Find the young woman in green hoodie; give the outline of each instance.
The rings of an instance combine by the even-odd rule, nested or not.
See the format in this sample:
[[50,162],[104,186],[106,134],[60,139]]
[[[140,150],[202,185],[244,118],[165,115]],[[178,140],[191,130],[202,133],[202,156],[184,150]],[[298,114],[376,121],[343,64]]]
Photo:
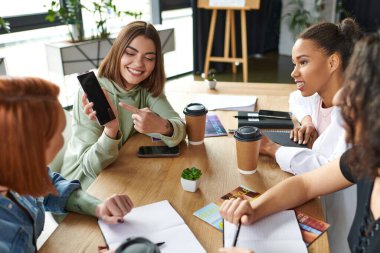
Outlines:
[[143,21],[134,21],[126,26],[119,34],[106,58],[102,62],[98,71],[98,79],[104,91],[109,102],[113,108],[116,118],[103,126],[99,125],[96,121],[96,113],[93,109],[93,103],[89,103],[85,93],[80,88],[74,103],[72,128],[73,134],[68,144],[61,172],[67,178],[80,180],[83,188],[87,188],[102,170],[116,160],[120,148],[136,131],[154,137],[159,138],[168,146],[176,146],[185,138],[186,132],[185,124],[169,103],[163,92],[165,81],[165,77],[160,39],[157,30],[150,24]]

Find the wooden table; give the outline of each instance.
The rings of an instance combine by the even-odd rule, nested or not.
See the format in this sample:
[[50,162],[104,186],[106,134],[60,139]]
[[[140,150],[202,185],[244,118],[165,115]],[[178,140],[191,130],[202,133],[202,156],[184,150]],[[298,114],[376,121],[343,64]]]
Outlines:
[[[124,193],[130,195],[136,207],[162,200],[167,199],[183,218],[207,252],[216,252],[222,245],[222,233],[203,221],[193,216],[193,212],[218,198],[241,184],[245,185],[261,193],[289,176],[286,172],[281,171],[275,161],[264,156],[260,157],[258,166],[257,173],[252,175],[240,175],[237,170],[235,142],[232,136],[206,138],[204,145],[192,146],[183,141],[180,145],[181,156],[174,158],[152,158],[148,159],[138,158],[136,155],[139,145],[154,145],[148,137],[137,133],[126,143],[120,151],[119,158],[110,166],[102,172],[88,190],[90,194],[102,199],[116,193]],[[189,81],[186,83],[174,83],[167,86],[166,92],[169,99],[177,111],[181,112],[185,105],[193,100],[198,93],[233,94],[256,95],[258,108],[278,110],[287,110],[288,93],[295,89],[295,85],[275,84],[218,83],[216,91],[210,91],[205,83]],[[105,244],[95,218],[70,213],[43,246],[40,252],[97,252],[97,246]],[[195,194],[183,191],[180,184],[180,175],[183,168],[195,166],[203,170],[203,174],[200,188]],[[324,219],[318,198],[300,206],[300,210],[319,219]],[[230,112],[216,111],[225,129],[238,127],[236,120],[232,116],[237,112]],[[326,233],[309,247],[309,252],[330,252]]]

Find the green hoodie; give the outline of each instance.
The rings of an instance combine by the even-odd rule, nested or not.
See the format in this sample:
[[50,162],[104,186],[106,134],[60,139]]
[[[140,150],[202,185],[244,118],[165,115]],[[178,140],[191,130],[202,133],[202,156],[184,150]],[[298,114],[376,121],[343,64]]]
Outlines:
[[164,94],[154,98],[146,89],[138,86],[128,91],[125,90],[111,80],[104,78],[98,78],[100,84],[107,91],[112,102],[118,112],[119,120],[119,128],[120,134],[116,140],[110,138],[104,134],[103,129],[97,122],[90,120],[83,111],[82,99],[83,91],[80,87],[74,102],[72,129],[73,134],[68,144],[60,174],[69,179],[80,179],[83,189],[87,189],[101,171],[117,159],[119,150],[126,141],[136,132],[131,119],[131,113],[119,106],[119,101],[138,108],[142,108],[147,107],[162,117],[169,120],[173,126],[174,130],[173,135],[170,137],[156,133],[147,135],[154,137],[159,138],[169,147],[178,145],[185,137],[186,133],[186,128],[184,123],[168,102]]

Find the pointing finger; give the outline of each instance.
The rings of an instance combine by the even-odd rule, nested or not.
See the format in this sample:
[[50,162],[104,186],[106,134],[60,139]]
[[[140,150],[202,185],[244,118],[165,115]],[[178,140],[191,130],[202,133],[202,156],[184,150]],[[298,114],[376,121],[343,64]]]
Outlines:
[[119,102],[119,105],[126,110],[132,113],[132,114],[136,114],[139,113],[139,109],[133,106],[126,104],[123,102]]

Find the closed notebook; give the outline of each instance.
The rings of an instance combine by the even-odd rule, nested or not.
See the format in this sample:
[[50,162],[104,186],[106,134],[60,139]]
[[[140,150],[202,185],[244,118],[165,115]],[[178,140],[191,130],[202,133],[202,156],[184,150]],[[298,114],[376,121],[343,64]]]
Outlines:
[[307,146],[303,144],[299,144],[290,139],[290,130],[266,130],[261,132],[274,142],[281,145],[282,146],[289,147],[293,147],[306,148]]
[[287,129],[292,129],[294,125],[293,124],[292,120],[286,119],[281,119],[265,118],[253,117],[249,117],[251,112],[247,112],[239,111],[238,113],[238,117],[248,117],[243,119],[241,118],[238,119],[238,127],[245,126],[254,126],[260,128],[268,128]]

